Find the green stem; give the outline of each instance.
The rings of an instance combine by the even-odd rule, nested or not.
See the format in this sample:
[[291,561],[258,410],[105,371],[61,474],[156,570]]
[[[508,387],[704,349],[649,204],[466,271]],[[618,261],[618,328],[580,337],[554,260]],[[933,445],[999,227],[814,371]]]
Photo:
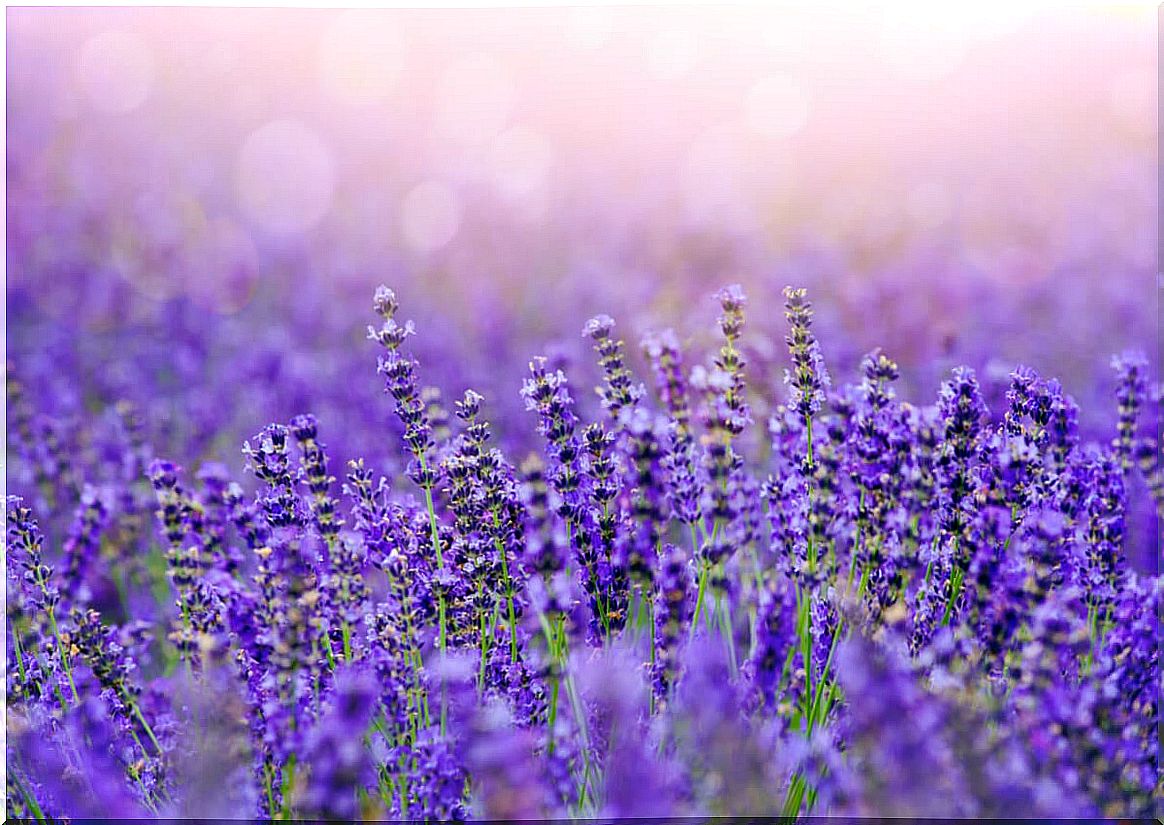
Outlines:
[[[582,792],[585,792],[586,777],[588,777],[590,768],[590,744],[585,714],[572,675],[568,669],[568,642],[563,625],[559,624],[557,631],[551,626],[544,613],[538,612],[538,618],[550,648],[551,655],[564,675],[563,679],[571,709],[575,719],[582,744],[585,772]],[[556,707],[557,693],[557,685],[555,682],[551,709]]]
[[942,627],[948,625],[950,621],[952,612],[954,605],[961,594],[963,586],[964,572],[961,567],[955,564],[951,572],[951,577],[949,587],[949,594],[941,622]]
[[[438,601],[440,631],[439,646],[442,656],[446,650],[446,631],[445,600],[442,592]],[[446,689],[442,680],[441,693],[441,703],[440,726],[441,735],[444,736],[447,731],[447,712]]]
[[[79,695],[75,685],[71,671],[70,660],[63,643],[56,619],[54,610],[50,607],[46,611],[50,622],[50,626],[55,639],[56,639],[59,658],[65,671],[72,694],[74,703],[79,702]],[[45,582],[41,582],[42,590],[46,589]]]
[[690,636],[693,638],[697,630],[701,611],[711,568],[709,563],[706,560],[702,562],[696,600],[690,632]]
[[813,417],[809,415],[805,417],[806,423],[806,434],[807,448],[806,455],[807,461],[806,463],[810,475],[814,468],[813,435]]
[[268,816],[274,817],[276,813],[273,792],[273,766],[269,763],[264,766],[264,783],[268,807]]
[[862,538],[863,522],[861,515],[864,509],[865,493],[863,485],[859,495],[858,515],[852,555],[850,563],[846,585],[846,593],[848,593],[852,586],[857,560],[860,554]]
[[38,822],[46,822],[46,817],[44,813],[31,790],[21,781],[19,775],[14,773],[14,780],[19,791],[24,799],[26,805],[31,811]]
[[802,659],[804,663],[807,695],[811,696],[813,687],[812,650],[811,627],[811,612],[810,597],[808,593],[800,591],[798,586],[798,630]]
[[[437,520],[436,516],[431,483],[423,486],[430,527],[432,544],[437,560],[438,570],[443,571],[444,566]],[[445,594],[438,590],[439,639],[439,647],[442,658],[446,652],[447,639]],[[446,733],[447,725],[447,712],[446,691],[442,685],[441,698],[441,732],[442,736]],[[424,453],[422,451],[418,456],[422,471],[427,475],[427,465]]]
[[[181,609],[183,638],[193,641],[193,635],[191,630],[189,614],[189,608],[184,596],[179,591],[179,605]],[[184,654],[179,650],[179,656],[183,661],[187,675],[193,680],[194,674],[191,659],[196,654],[193,650],[188,654]]]
[[150,726],[136,703],[128,693],[122,690],[122,699],[131,710],[143,728],[148,737],[155,748],[158,756],[163,756],[163,750]]
[[548,743],[548,752],[552,755],[554,748],[554,734],[556,722],[558,698],[559,696],[559,677],[555,674],[551,676],[551,696],[548,711],[547,727],[549,740]]
[[[501,560],[503,580],[507,604],[510,636],[510,644],[511,662],[516,662],[518,658],[518,648],[513,586],[508,570],[507,551],[502,544],[500,538],[495,535],[494,541],[495,548]],[[492,514],[495,529],[500,529],[500,521],[495,509]]]
[[716,597],[716,611],[720,616],[720,628],[725,640],[732,677],[738,676],[738,663],[734,637],[734,628],[732,622],[730,610],[730,604],[717,590]]
[[[418,687],[421,683],[422,663],[419,656],[419,652],[415,649],[415,642],[416,636],[411,617],[411,610],[406,607],[404,611],[405,628],[407,637],[408,649],[406,657],[412,667]],[[429,722],[429,713],[427,699],[422,687],[408,690],[417,714],[423,713],[423,717],[426,727]]]
[[282,820],[289,820],[293,819],[292,801],[291,799],[296,768],[296,754],[290,754],[284,774],[282,791],[283,807],[279,818]]
[[[440,544],[438,524],[436,517],[434,502],[431,485],[424,485],[423,489],[425,497],[427,511],[429,518],[432,545],[437,559],[438,569],[444,569],[443,556]],[[425,459],[422,453],[420,457],[421,470],[427,473],[427,468]]]
[[[480,613],[479,637],[480,663],[478,681],[478,692],[480,695],[484,691],[487,656],[488,649],[487,628],[487,618],[483,609]],[[481,588],[481,584],[478,582],[478,598],[480,601]]]
[[[653,599],[647,599],[647,617],[649,625],[650,641],[650,675],[653,680],[656,663],[656,638],[653,603]],[[649,698],[649,715],[653,716],[655,709],[655,693],[653,689],[648,690]]]
[[791,666],[797,651],[796,646],[790,645],[786,657],[781,673],[779,684],[781,691],[787,686]]
[[867,588],[870,573],[870,569],[868,565],[863,567],[861,577],[858,583],[857,594],[858,599],[862,597],[865,593]]
[[408,778],[409,774],[408,767],[403,761],[399,766],[400,770],[399,776],[400,784],[400,789],[401,809],[402,816],[407,817],[408,813],[410,795]]
[[782,812],[782,818],[789,819],[795,819],[799,814],[806,787],[806,781],[800,773],[795,773],[792,778],[785,800]]
[[583,783],[581,790],[584,795],[586,788],[586,779],[589,775],[590,767],[590,744],[585,713],[571,673],[567,671],[565,675],[565,687],[578,728],[583,750],[583,760],[585,768]]
[[[809,710],[807,730],[810,735],[817,723],[822,721],[828,713],[820,714],[820,703],[825,691],[826,683],[832,691],[833,685],[828,680],[832,664],[844,624],[844,617],[839,615],[830,646],[829,652],[818,684],[818,688],[813,697]],[[863,572],[862,583],[866,580]]]
[[330,638],[326,631],[322,635],[324,646],[324,650],[330,670],[334,671],[335,669],[336,662]]
[[157,807],[154,803],[153,798],[145,786],[138,770],[131,766],[127,767],[127,773],[141,791],[144,802],[148,810],[157,815]]
[[20,637],[19,630],[13,622],[11,629],[21,681],[22,686],[27,686],[27,675],[24,663],[24,657],[22,645],[20,641]]

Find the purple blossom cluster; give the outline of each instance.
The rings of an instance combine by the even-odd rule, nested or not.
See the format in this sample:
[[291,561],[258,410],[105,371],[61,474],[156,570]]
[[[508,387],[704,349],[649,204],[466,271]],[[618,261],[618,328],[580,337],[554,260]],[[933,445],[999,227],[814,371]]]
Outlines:
[[[748,340],[748,297],[738,284],[716,291],[715,345],[691,346],[672,330],[654,331],[630,348],[609,315],[594,316],[581,331],[594,350],[595,405],[570,361],[551,351],[531,359],[518,396],[525,409],[436,381],[413,347],[426,329],[401,319],[398,295],[383,286],[375,292],[373,340],[387,401],[363,441],[382,440],[381,451],[343,464],[326,445],[339,426],[306,411],[264,426],[241,446],[243,474],[206,458],[199,438],[174,461],[156,452],[132,402],[58,416],[24,387],[20,363],[8,366],[10,495],[7,499],[7,816],[34,819],[234,816],[309,820],[494,820],[693,816],[1148,817],[1160,801],[1157,548],[1137,547],[1136,512],[1164,513],[1159,388],[1142,353],[1118,355],[1106,433],[1080,428],[1081,409],[1059,382],[1020,365],[995,404],[972,368],[952,369],[931,404],[904,401],[898,364],[880,348],[865,355],[852,382],[830,363],[806,289],[784,289],[787,355],[756,350]],[[786,363],[784,389],[767,366]]]

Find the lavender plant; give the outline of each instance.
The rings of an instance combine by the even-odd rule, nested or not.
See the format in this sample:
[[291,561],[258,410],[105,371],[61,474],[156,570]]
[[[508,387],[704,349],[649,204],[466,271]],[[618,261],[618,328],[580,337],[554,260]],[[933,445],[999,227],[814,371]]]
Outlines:
[[[100,415],[53,415],[9,368],[11,495],[7,500],[8,816],[21,818],[199,816],[211,783],[227,775],[249,816],[337,820],[759,815],[1145,817],[1159,801],[1159,578],[1141,564],[1133,513],[1160,507],[1159,393],[1150,388],[1150,362],[1133,351],[1118,356],[1106,434],[1082,432],[1079,407],[1057,382],[1020,365],[994,410],[975,370],[952,369],[932,403],[905,400],[898,363],[881,349],[866,354],[848,384],[836,362],[829,369],[805,289],[785,289],[787,390],[767,380],[751,353],[742,286],[716,292],[718,346],[703,365],[671,330],[643,337],[646,382],[605,314],[584,326],[598,356],[597,407],[573,389],[568,358],[535,354],[519,392],[526,414],[427,372],[405,344],[419,332],[389,288],[375,291],[377,366],[392,404],[373,419],[384,452],[336,465],[328,416],[297,411],[263,427],[241,449],[249,477],[190,451],[179,456],[196,474],[153,454],[141,423],[126,403]],[[221,744],[210,750],[196,735],[213,715]],[[229,768],[201,763],[229,752]]]

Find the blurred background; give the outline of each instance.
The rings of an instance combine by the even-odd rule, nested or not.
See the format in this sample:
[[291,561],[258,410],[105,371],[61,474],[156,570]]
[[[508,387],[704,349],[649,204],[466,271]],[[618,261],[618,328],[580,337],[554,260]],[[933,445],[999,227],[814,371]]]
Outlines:
[[265,423],[311,409],[341,459],[361,453],[393,462],[391,409],[375,371],[375,346],[362,340],[375,285],[389,283],[416,324],[423,379],[453,398],[470,385],[483,392],[504,436],[521,442],[533,429],[517,395],[529,356],[549,352],[577,376],[582,404],[591,404],[592,358],[579,330],[590,315],[607,311],[634,351],[646,331],[673,326],[699,361],[713,340],[714,288],[740,281],[751,296],[746,337],[759,402],[783,399],[782,286],[805,285],[817,307],[820,338],[834,378],[849,380],[864,352],[880,345],[903,365],[905,395],[926,404],[955,363],[978,368],[996,404],[1016,363],[1059,377],[1084,407],[1083,424],[1107,439],[1115,418],[1110,355],[1132,345],[1155,352],[1157,324],[1157,24],[1154,6],[916,4],[869,10],[683,6],[341,11],[258,9],[10,8],[7,13],[7,354],[35,403],[67,417],[127,396],[145,410],[158,449],[190,464],[211,456],[238,465],[241,441]]

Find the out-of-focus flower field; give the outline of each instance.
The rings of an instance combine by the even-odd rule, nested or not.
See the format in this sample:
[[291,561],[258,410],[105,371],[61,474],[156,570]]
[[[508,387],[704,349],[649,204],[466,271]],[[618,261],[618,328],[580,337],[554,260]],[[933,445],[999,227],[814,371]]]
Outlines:
[[888,9],[641,7],[346,11],[278,9],[9,9],[7,16],[7,811],[10,817],[530,818],[719,815],[1146,817],[1158,802],[1160,407],[1158,324],[1156,16],[1144,6],[981,9],[906,4]]

